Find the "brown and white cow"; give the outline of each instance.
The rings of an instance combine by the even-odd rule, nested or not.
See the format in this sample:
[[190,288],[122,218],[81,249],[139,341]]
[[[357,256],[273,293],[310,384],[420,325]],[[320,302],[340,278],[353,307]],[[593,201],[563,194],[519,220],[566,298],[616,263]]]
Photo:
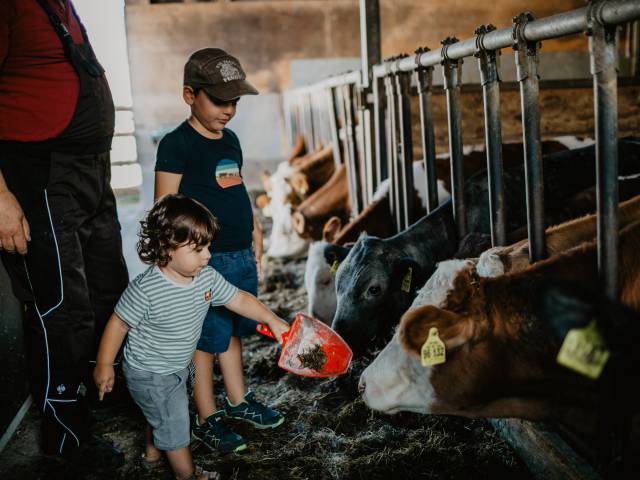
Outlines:
[[[593,382],[558,365],[555,360],[560,345],[536,313],[538,294],[549,282],[568,281],[593,290],[598,284],[596,242],[589,242],[531,266],[523,271],[492,278],[479,277],[472,260],[453,260],[442,262],[435,273],[424,286],[411,309],[403,315],[400,326],[393,339],[363,373],[359,385],[365,403],[371,408],[389,413],[404,411],[451,414],[469,417],[516,417],[534,419],[553,417],[586,427],[597,400]],[[619,241],[621,259],[619,277],[621,303],[637,310],[640,306],[640,223],[636,222],[622,229]],[[446,362],[439,365],[423,368],[419,360],[421,348],[431,327],[436,327],[446,349]]]
[[332,176],[327,182],[297,207],[292,215],[292,221],[296,232],[304,238],[309,238],[320,239],[323,225],[330,216],[334,215],[344,220],[347,219],[350,213],[350,206],[347,177],[346,165],[342,164],[337,167]]
[[294,166],[295,171],[289,178],[289,182],[294,190],[300,198],[305,198],[326,183],[331,177],[335,170],[335,164],[333,156],[333,148],[331,144],[319,150],[308,156],[304,161]]
[[[334,166],[332,148],[320,148],[300,157],[293,157],[286,161],[279,164],[276,171],[271,176],[263,171],[263,182],[268,198],[262,197],[257,199],[265,215],[272,217],[273,224],[270,236],[266,241],[267,247],[266,255],[272,257],[292,257],[303,255],[307,249],[308,241],[300,237],[294,229],[291,217],[292,210],[302,202],[305,196],[310,192],[309,188],[317,188],[318,182],[311,178],[315,175],[321,176],[320,180],[325,180],[334,170]],[[291,180],[297,175],[303,175],[307,186],[302,193],[291,186]]]
[[[495,247],[487,250],[480,255],[477,265],[477,270],[480,275],[489,277],[522,270],[529,266],[529,244],[527,239],[505,247]],[[597,230],[597,217],[595,213],[548,228],[545,233],[547,255],[551,256],[576,246],[584,242],[593,240],[596,236]],[[640,219],[640,196],[636,196],[619,204],[619,229]]]

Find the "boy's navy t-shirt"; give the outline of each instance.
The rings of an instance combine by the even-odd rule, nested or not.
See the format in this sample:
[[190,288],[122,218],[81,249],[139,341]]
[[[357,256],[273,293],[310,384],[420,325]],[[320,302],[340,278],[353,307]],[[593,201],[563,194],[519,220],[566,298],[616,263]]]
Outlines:
[[209,139],[201,135],[186,121],[163,137],[158,147],[155,170],[159,171],[182,174],[179,192],[197,200],[205,205],[219,221],[220,229],[212,246],[212,251],[217,252],[235,251],[250,248],[252,244],[253,212],[248,194],[242,180],[241,171],[243,160],[240,144],[236,134],[227,128],[223,129],[223,136],[219,139]]

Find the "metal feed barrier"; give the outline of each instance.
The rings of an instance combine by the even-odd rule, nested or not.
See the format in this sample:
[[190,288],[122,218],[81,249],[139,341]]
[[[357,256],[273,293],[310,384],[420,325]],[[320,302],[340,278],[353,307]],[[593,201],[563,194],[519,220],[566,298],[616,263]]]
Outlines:
[[[336,76],[307,87],[285,92],[285,110],[290,143],[301,133],[310,149],[333,141],[335,162],[347,164],[353,217],[369,204],[376,188],[383,180],[390,178],[390,204],[397,231],[405,229],[412,218],[413,160],[410,95],[412,83],[416,86],[420,108],[420,132],[426,178],[427,213],[438,206],[435,164],[436,155],[432,101],[435,66],[441,67],[447,108],[452,198],[457,228],[461,236],[466,233],[460,96],[462,60],[473,55],[477,60],[483,97],[492,245],[506,244],[506,229],[503,181],[499,62],[500,51],[505,48],[514,49],[520,95],[526,180],[527,223],[530,263],[545,258],[544,198],[539,105],[540,78],[538,72],[538,52],[542,41],[585,32],[588,36],[591,73],[593,78],[597,177],[597,222],[598,266],[604,293],[614,300],[618,295],[618,212],[617,83],[617,31],[619,24],[640,19],[640,0],[592,0],[586,7],[540,19],[527,12],[514,16],[511,28],[496,29],[492,24],[477,27],[474,36],[462,41],[452,37],[446,38],[439,49],[418,48],[413,55],[403,55],[380,62],[379,6],[377,1],[360,0],[362,70]],[[618,441],[625,433],[624,419],[615,415],[601,429],[600,463],[606,467],[623,449]],[[616,411],[615,385],[606,379],[603,383],[604,410]],[[640,26],[637,22],[626,27],[631,40],[626,48],[636,51],[631,61],[636,64]],[[610,378],[617,377],[618,365],[614,370]]]

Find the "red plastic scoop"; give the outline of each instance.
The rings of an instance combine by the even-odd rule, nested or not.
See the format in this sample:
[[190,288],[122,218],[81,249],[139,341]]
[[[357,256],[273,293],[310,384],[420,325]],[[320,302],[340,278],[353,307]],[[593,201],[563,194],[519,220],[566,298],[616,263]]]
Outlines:
[[[353,354],[349,346],[338,334],[325,324],[303,313],[297,313],[290,329],[282,335],[283,340],[282,351],[278,362],[278,366],[297,375],[309,377],[334,377],[346,373],[350,364]],[[275,338],[273,334],[265,324],[258,324],[256,330],[260,333],[271,338]]]

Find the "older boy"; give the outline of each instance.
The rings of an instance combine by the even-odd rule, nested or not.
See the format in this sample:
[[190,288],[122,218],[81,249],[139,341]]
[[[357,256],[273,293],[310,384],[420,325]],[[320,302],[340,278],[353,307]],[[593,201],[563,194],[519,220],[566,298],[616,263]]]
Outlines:
[[[242,151],[237,136],[225,125],[234,117],[239,97],[259,92],[246,81],[246,76],[238,60],[221,49],[207,48],[193,53],[185,65],[184,74],[183,98],[191,110],[191,116],[161,140],[157,153],[155,197],[180,192],[201,202],[213,213],[220,223],[220,231],[212,248],[210,264],[229,282],[239,288],[252,294],[257,295],[257,272],[262,254],[262,233],[254,218],[249,198],[241,176],[243,162]],[[224,452],[245,450],[245,440],[228,428],[224,422],[225,415],[249,421],[259,428],[273,428],[285,421],[282,415],[255,400],[253,393],[246,390],[242,365],[241,337],[255,332],[256,323],[221,307],[212,307],[207,314],[194,358],[196,370],[194,394],[197,411],[196,423],[192,429],[192,435],[210,449]],[[217,409],[213,393],[213,366],[214,355],[218,356],[227,394],[224,408]]]

